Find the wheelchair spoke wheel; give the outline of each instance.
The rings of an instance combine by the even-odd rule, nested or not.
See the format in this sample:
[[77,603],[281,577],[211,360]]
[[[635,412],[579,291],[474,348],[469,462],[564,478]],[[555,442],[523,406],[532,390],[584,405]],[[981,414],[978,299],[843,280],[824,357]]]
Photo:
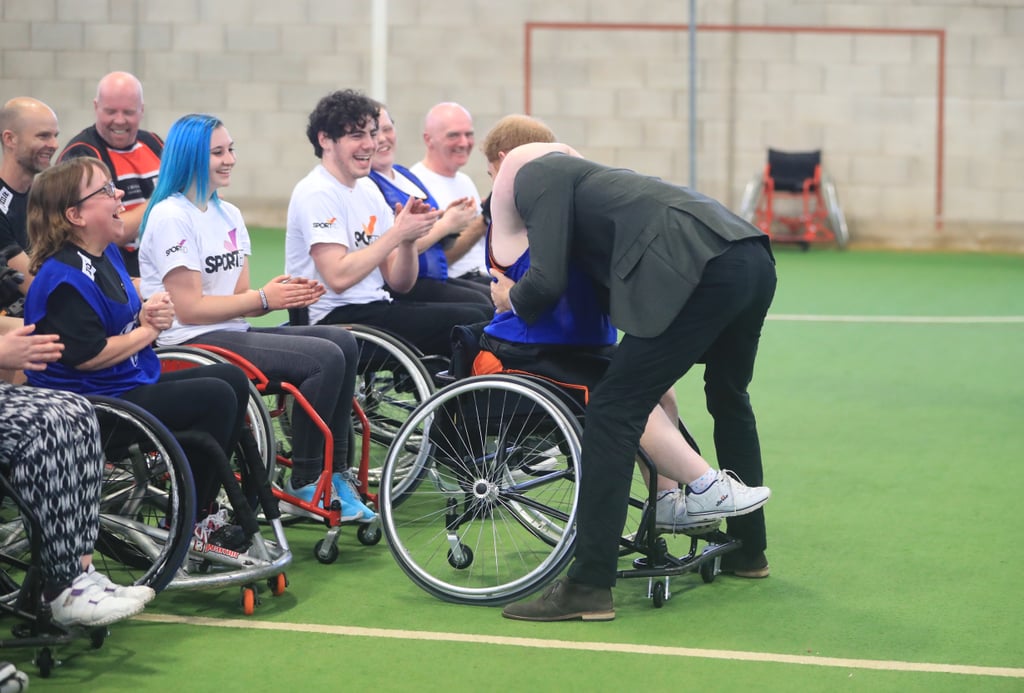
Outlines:
[[[432,377],[421,360],[421,355],[388,333],[361,325],[346,326],[356,338],[359,349],[359,372],[355,396],[368,421],[368,430],[364,431],[362,422],[355,416],[353,420],[353,428],[356,436],[370,436],[369,483],[371,487],[378,486],[385,457],[395,441],[398,431],[412,413],[434,390]],[[405,445],[411,449],[418,447],[418,441],[410,438]]]
[[[403,571],[420,587],[443,600],[470,604],[502,604],[532,593],[563,570],[571,557],[580,470],[579,423],[557,396],[529,379],[505,376],[484,376],[456,382],[432,395],[401,428],[385,462],[380,487],[381,511],[384,531],[393,554]],[[409,458],[410,441],[418,441],[418,454]]]
[[100,503],[100,527],[93,561],[98,569],[119,584],[146,584],[159,591],[169,584],[182,564],[191,540],[195,509],[195,498],[192,476],[188,461],[174,437],[156,419],[140,408],[122,400],[90,395],[99,420],[104,459],[104,469]]

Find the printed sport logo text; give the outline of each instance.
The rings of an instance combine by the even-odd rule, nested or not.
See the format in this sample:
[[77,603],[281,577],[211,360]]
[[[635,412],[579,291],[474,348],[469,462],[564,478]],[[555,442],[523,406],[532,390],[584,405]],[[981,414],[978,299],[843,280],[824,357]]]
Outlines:
[[377,216],[371,215],[369,219],[369,223],[362,225],[362,232],[355,232],[356,247],[367,246],[373,241],[372,237],[374,233]]
[[224,254],[211,256],[207,257],[205,261],[205,272],[209,274],[238,268],[242,266],[244,261],[244,253],[237,247],[237,229],[231,229],[228,233],[228,239],[224,241],[224,247],[228,252]]
[[165,251],[165,256],[169,256],[177,252],[185,250],[186,239],[182,239],[180,242],[172,246]]

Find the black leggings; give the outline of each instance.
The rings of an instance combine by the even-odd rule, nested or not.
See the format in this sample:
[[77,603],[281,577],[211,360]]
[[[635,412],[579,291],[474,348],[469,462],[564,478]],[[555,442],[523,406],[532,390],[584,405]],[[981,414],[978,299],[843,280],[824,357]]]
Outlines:
[[[334,440],[333,471],[343,471],[349,467],[349,440],[358,355],[358,349],[355,339],[348,330],[331,326],[282,326],[278,327],[253,328],[247,331],[216,330],[197,337],[188,343],[196,345],[208,344],[230,350],[249,361],[263,372],[269,379],[294,385],[328,426]],[[293,484],[297,486],[314,481],[323,468],[324,439],[320,431],[300,407],[294,407],[292,420]]]
[[481,303],[437,303],[406,301],[378,301],[364,304],[350,304],[335,308],[318,324],[353,324],[366,325],[383,329],[405,339],[416,347],[425,355],[439,355],[451,358],[451,337],[452,328],[457,325],[468,325],[489,321],[493,318],[494,310],[492,306]]
[[494,308],[490,296],[490,286],[469,281],[454,279],[442,280],[420,277],[409,292],[403,293],[392,292],[396,301],[407,302],[428,302],[481,304],[487,306],[492,313]]
[[[208,434],[224,452],[225,456],[230,458],[236,446],[245,418],[249,392],[249,381],[242,370],[231,364],[217,364],[164,372],[156,383],[137,387],[124,393],[121,398],[134,403],[149,412],[173,432],[195,431]],[[214,466],[198,458],[198,453],[188,443],[182,442],[189,459],[196,487],[197,507],[201,514],[208,510],[221,484]]]

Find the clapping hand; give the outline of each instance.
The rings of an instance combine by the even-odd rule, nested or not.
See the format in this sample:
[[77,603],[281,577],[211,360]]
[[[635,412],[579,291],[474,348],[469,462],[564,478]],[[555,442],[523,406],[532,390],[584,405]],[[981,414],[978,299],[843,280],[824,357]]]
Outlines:
[[147,299],[139,313],[139,324],[153,328],[159,332],[170,328],[174,319],[174,307],[169,294],[162,291],[155,293]]
[[326,291],[325,287],[318,281],[302,277],[293,277],[287,274],[275,277],[263,287],[271,310],[299,308],[307,307],[317,301]]
[[400,243],[413,243],[426,234],[441,215],[441,211],[434,209],[419,198],[411,197],[404,206],[400,203],[395,204],[395,224],[386,232],[397,234]]

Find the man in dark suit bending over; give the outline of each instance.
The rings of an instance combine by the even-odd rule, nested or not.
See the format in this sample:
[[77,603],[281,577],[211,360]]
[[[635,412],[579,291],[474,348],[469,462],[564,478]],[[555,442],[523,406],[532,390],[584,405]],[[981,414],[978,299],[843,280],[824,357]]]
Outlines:
[[[614,616],[611,591],[616,579],[619,539],[625,521],[632,469],[646,418],[661,396],[697,362],[704,362],[707,406],[714,420],[714,440],[720,468],[734,470],[747,485],[763,485],[763,472],[755,418],[748,395],[761,329],[777,283],[768,237],[711,199],[661,180],[587,161],[565,144],[537,143],[516,148],[506,156],[491,191],[493,224],[525,224],[530,250],[531,268],[516,284],[496,273],[491,295],[498,311],[511,310],[530,323],[564,292],[570,259],[592,279],[604,298],[613,323],[624,335],[605,375],[589,397],[582,443],[584,474],[581,481],[575,559],[567,578],[557,582],[535,601],[510,603],[503,612],[506,617],[527,620],[611,620]],[[768,576],[764,515],[761,509],[728,520],[728,533],[743,541],[743,548],[722,557],[723,571],[746,577]]]

